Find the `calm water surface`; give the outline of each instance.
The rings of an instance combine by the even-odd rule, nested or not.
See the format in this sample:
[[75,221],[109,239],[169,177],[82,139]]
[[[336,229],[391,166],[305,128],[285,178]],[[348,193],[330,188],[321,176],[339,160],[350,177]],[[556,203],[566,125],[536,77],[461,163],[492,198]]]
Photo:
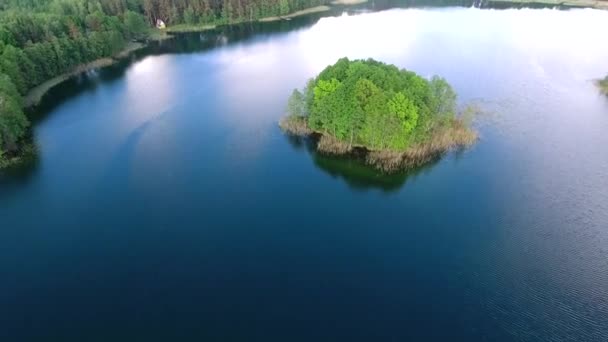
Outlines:
[[[0,341],[607,341],[608,333],[608,99],[599,95],[591,80],[608,73],[608,12],[592,10],[484,10],[464,8],[400,9],[232,28],[213,33],[186,35],[141,53],[130,63],[91,73],[55,89],[37,116],[34,131],[41,155],[33,165],[0,176]],[[429,77],[436,73],[448,79],[459,93],[461,104],[474,103],[485,111],[476,123],[482,138],[473,149],[452,155],[415,172],[385,178],[353,162],[315,155],[306,142],[289,140],[277,128],[290,91],[342,56],[380,59]]]

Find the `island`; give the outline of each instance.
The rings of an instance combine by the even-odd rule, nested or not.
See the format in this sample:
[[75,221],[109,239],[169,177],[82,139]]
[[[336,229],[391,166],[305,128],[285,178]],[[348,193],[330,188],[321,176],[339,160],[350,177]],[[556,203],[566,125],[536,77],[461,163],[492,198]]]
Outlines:
[[290,135],[315,138],[317,150],[325,154],[362,156],[366,163],[386,173],[390,173],[423,165],[432,161],[451,150],[471,146],[477,139],[477,134],[470,126],[470,122],[456,112],[456,93],[445,79],[435,76],[428,80],[411,71],[370,59],[353,61],[343,57],[333,65],[327,67],[302,90],[294,90],[288,102],[288,115],[280,120],[279,127]]

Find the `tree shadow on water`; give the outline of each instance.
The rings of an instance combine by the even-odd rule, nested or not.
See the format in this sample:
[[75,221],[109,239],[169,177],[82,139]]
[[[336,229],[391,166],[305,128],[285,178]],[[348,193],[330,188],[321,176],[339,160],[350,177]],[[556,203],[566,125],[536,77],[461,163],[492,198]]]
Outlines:
[[101,191],[106,188],[110,187],[114,187],[117,189],[126,189],[130,186],[131,178],[130,178],[132,169],[131,169],[137,148],[142,138],[150,127],[154,124],[154,120],[161,118],[164,113],[162,113],[150,120],[146,121],[136,128],[124,139],[123,143],[119,146],[111,159],[105,167],[105,170],[101,179],[98,185]]
[[316,149],[317,139],[310,137],[297,137],[286,135],[287,140],[294,149],[299,150],[305,150],[311,157],[313,162],[316,167],[334,178],[343,180],[351,189],[359,191],[375,190],[379,190],[385,193],[392,193],[397,191],[403,187],[408,181],[413,179],[418,175],[428,171],[440,161],[441,157],[436,158],[430,162],[415,168],[396,173],[387,174],[376,169],[366,164],[364,160],[364,153],[360,151],[347,156],[337,156],[320,153]]

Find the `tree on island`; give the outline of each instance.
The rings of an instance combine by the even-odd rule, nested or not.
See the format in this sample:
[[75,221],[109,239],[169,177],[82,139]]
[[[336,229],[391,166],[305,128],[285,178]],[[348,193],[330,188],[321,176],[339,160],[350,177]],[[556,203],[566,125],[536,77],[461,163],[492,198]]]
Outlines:
[[375,159],[381,154],[391,159],[391,166],[379,165],[383,170],[392,171],[401,165],[420,164],[419,162],[410,163],[404,154],[420,154],[422,161],[453,147],[471,144],[476,138],[475,133],[464,125],[463,121],[456,117],[456,94],[446,80],[436,76],[427,80],[410,71],[370,59],[352,61],[343,57],[333,65],[326,68],[315,78],[311,80],[303,91],[295,90],[288,102],[289,117],[281,122],[281,126],[288,132],[301,135],[315,133],[322,136],[318,146],[321,151],[332,153],[347,153],[357,146],[376,153],[371,156]]

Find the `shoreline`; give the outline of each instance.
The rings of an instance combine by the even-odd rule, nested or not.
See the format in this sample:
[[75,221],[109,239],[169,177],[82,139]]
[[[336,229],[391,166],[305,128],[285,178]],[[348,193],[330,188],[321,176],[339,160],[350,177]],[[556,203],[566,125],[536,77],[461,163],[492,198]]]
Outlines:
[[591,8],[603,10],[608,10],[608,1],[594,0],[488,0],[488,4],[496,4],[529,5],[537,4],[540,5],[546,5],[561,6],[575,8]]
[[99,68],[110,66],[127,57],[132,53],[147,46],[147,44],[136,42],[131,42],[121,51],[113,57],[109,57],[101,58],[85,64],[79,65],[71,71],[52,78],[29,90],[23,99],[24,103],[23,107],[26,109],[38,105],[44,96],[52,88],[75,76],[85,72]]
[[151,41],[159,42],[161,41],[173,39],[173,35],[172,35],[167,31],[154,28],[150,28],[147,35],[144,39],[147,43]]
[[[146,37],[140,41],[127,43],[123,49],[113,56],[101,58],[75,67],[70,71],[54,77],[45,81],[29,90],[22,98],[22,103],[21,107],[25,110],[31,109],[39,104],[47,93],[53,88],[75,76],[88,71],[113,65],[123,59],[127,58],[134,52],[148,46],[150,42],[159,42],[174,38],[173,33],[201,32],[215,29],[217,25],[188,25],[182,24],[162,30],[154,28],[149,28]],[[30,140],[32,138],[25,138],[25,142],[21,144],[22,148],[18,152],[13,155],[0,155],[0,170],[12,167],[21,164],[25,158],[35,153],[35,147]],[[330,10],[330,6],[318,6],[311,8],[294,12],[278,19],[295,17],[307,14]],[[269,18],[264,18],[268,21],[274,21],[269,19]],[[229,25],[240,23],[230,23]]]
[[[110,66],[127,57],[132,53],[147,46],[149,41],[162,41],[174,38],[170,33],[202,32],[215,29],[217,26],[213,24],[197,25],[180,24],[168,28],[165,30],[151,29],[146,38],[146,43],[138,42],[131,42],[126,45],[124,49],[114,56],[101,58],[75,67],[72,71],[59,75],[48,80],[29,90],[27,94],[23,97],[23,108],[27,109],[38,105],[44,96],[54,87],[81,73],[96,69]],[[262,18],[256,21],[263,22],[270,22],[280,20],[288,20],[291,18],[308,14],[330,11],[331,7],[322,5],[294,12],[283,16]],[[351,4],[356,4],[368,1],[369,0],[337,0],[333,2],[346,5]]]
[[[267,17],[251,20],[245,20],[232,22],[228,24],[219,25],[215,24],[180,24],[167,27],[165,32],[169,34],[174,33],[188,33],[203,32],[216,29],[218,26],[231,25],[236,25],[245,23],[264,22],[272,22],[282,20],[289,20],[292,18],[309,14],[324,12],[329,11],[332,7],[325,5],[321,5],[289,13],[282,16],[277,16]],[[353,2],[352,4],[359,4],[369,1],[367,0],[339,0],[334,2],[337,4],[349,5]]]
[[78,66],[73,71],[54,77],[31,89],[24,97],[24,108],[29,108],[38,105],[44,96],[49,90],[74,76],[84,72],[98,68],[109,66],[117,61],[108,57],[106,58],[101,58],[89,63]]
[[271,22],[281,20],[289,20],[292,18],[309,14],[330,11],[331,7],[324,5],[313,7],[301,10],[294,12],[281,16],[266,17],[256,20],[259,22]]
[[217,26],[213,24],[201,24],[197,25],[197,24],[192,25],[190,24],[179,24],[174,26],[170,26],[166,28],[165,32],[169,34],[174,33],[183,33],[202,32],[215,29]]
[[387,149],[379,150],[373,150],[363,145],[353,144],[341,141],[326,133],[315,131],[309,128],[305,117],[286,116],[280,120],[279,125],[282,131],[291,136],[316,139],[316,150],[321,153],[329,155],[359,157],[367,165],[387,174],[403,171],[424,165],[451,151],[471,147],[478,139],[478,133],[467,126],[462,118],[453,118],[447,126],[435,128],[432,137],[427,141],[413,144],[404,150],[396,151]]
[[[110,57],[101,58],[85,64],[78,66],[73,70],[48,80],[29,90],[23,99],[23,108],[29,108],[38,105],[46,93],[55,86],[60,84],[68,79],[81,73],[99,68],[110,66],[127,57],[133,52],[146,47],[148,43],[132,42],[127,44],[123,50],[114,56]],[[608,1],[591,0],[494,0],[489,0],[489,3],[519,4],[523,5],[530,4],[541,4],[561,6],[579,7],[584,8],[608,9]],[[156,29],[151,29],[146,41],[161,41],[173,38],[172,33],[202,32],[215,29],[217,26],[213,24],[197,25],[180,24],[172,27],[168,27],[164,32]],[[259,22],[271,22],[281,20],[289,20],[292,18],[309,14],[324,12],[328,11],[332,8],[326,5],[322,5],[298,11],[282,16],[278,16],[262,18],[257,20]],[[339,6],[357,5],[368,2],[368,0],[333,0],[330,5]],[[600,86],[601,90],[606,91]]]
[[370,0],[335,0],[331,2],[331,5],[336,5],[334,6],[340,5],[347,6],[352,5],[356,5],[366,3]]

